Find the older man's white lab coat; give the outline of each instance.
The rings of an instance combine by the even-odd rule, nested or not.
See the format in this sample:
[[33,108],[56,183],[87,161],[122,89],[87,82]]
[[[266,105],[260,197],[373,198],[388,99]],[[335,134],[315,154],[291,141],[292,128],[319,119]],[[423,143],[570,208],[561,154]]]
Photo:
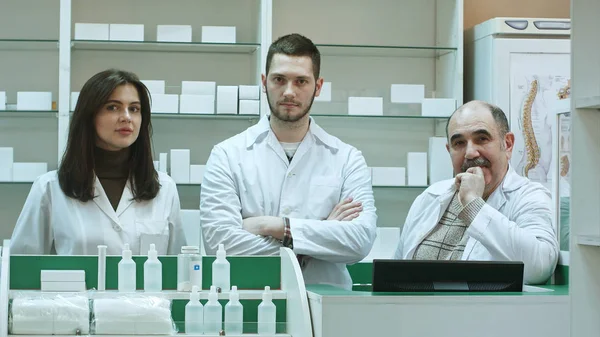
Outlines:
[[[524,283],[538,283],[546,281],[554,271],[558,259],[559,249],[557,239],[552,223],[551,197],[549,191],[541,185],[519,175],[510,167],[504,180],[490,196],[465,233],[469,236],[462,258],[464,260],[524,261]],[[436,227],[447,208],[456,190],[453,178],[436,183],[423,192],[412,205],[400,236],[400,241],[394,258],[412,259],[417,247],[422,241]]]
[[[376,237],[376,215],[369,170],[360,151],[328,134],[311,119],[310,128],[290,162],[283,149],[270,127],[268,117],[263,117],[258,124],[214,147],[208,161],[201,189],[200,211],[204,242],[207,254],[214,254],[220,243],[224,244],[228,255],[277,255],[282,245],[280,241],[271,237],[256,236],[242,229],[242,219],[259,216],[277,216],[290,218],[294,252],[305,256],[302,267],[306,284],[327,283],[349,288],[352,282],[345,265],[361,261],[369,252]],[[363,210],[359,217],[351,221],[325,221],[336,204],[348,196],[362,202]]]

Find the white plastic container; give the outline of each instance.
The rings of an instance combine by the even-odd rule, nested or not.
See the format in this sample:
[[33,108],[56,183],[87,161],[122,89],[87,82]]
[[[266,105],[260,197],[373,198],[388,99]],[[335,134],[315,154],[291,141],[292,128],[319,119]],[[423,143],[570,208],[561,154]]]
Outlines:
[[185,308],[185,330],[186,334],[195,335],[199,335],[203,334],[204,316],[203,307],[200,301],[199,289],[196,285],[192,287],[192,292],[190,295],[190,300]]
[[219,246],[216,254],[216,258],[212,265],[212,284],[216,287],[221,289],[221,292],[226,292],[230,291],[230,265],[226,258],[226,252],[223,244],[219,244]]
[[129,244],[125,244],[122,253],[122,259],[118,265],[118,292],[136,292],[136,265],[132,258],[132,252],[129,248]]
[[162,292],[162,266],[161,262],[157,259],[157,252],[155,248],[155,244],[150,244],[150,249],[148,252],[148,258],[144,265],[144,290],[147,292]]
[[222,307],[218,300],[218,295],[215,286],[211,286],[210,291],[208,296],[209,300],[204,307],[204,334],[213,334],[218,335],[222,329]]
[[243,307],[239,300],[239,294],[237,291],[237,286],[232,286],[229,298],[229,302],[225,306],[225,331],[226,335],[242,335],[243,329]]
[[272,294],[270,291],[270,287],[266,286],[262,297],[262,301],[258,307],[258,335],[275,335],[276,331],[276,307],[272,300]]
[[199,252],[199,247],[195,246],[183,246],[177,260],[177,291],[191,291],[194,284],[200,291],[202,288],[202,257]]

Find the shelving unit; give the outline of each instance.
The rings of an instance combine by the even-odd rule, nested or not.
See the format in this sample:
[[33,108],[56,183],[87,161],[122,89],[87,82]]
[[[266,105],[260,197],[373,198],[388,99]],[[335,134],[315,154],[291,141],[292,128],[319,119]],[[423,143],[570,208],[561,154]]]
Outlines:
[[600,87],[600,43],[598,37],[600,30],[600,2],[593,0],[572,0],[571,5],[571,17],[573,22],[571,59],[572,79],[572,159],[571,220],[570,267],[571,321],[571,336],[584,337],[598,336],[600,332],[600,277],[600,206],[600,176],[597,171],[600,164],[600,112],[598,111]]
[[[50,0],[43,3],[44,14],[37,11],[40,6],[36,0],[6,0],[0,6],[0,36],[0,56],[9,55],[7,64],[46,64],[53,69],[51,76],[43,71],[21,82],[38,84],[39,90],[52,90],[59,109],[47,112],[0,111],[0,120],[20,126],[10,133],[10,142],[0,135],[0,146],[15,146],[16,157],[28,154],[28,161],[48,161],[50,170],[56,169],[65,147],[70,117],[70,93],[79,91],[87,79],[97,72],[113,66],[132,71],[145,80],[166,80],[166,94],[179,94],[182,80],[205,80],[224,85],[260,85],[260,76],[264,71],[268,46],[279,36],[293,32],[304,34],[316,43],[322,54],[322,76],[332,84],[332,102],[314,102],[310,115],[328,132],[361,150],[370,167],[388,166],[407,167],[406,152],[428,152],[428,137],[444,136],[447,117],[422,117],[419,104],[390,104],[390,84],[425,84],[426,97],[452,98],[462,105],[462,20],[463,0],[378,0],[368,3],[358,0],[346,1],[343,14],[335,0],[309,0],[299,8],[294,2],[266,0],[177,1],[177,6],[162,0],[105,1],[100,3],[77,0]],[[213,146],[258,122],[260,116],[231,115],[152,114],[154,154],[180,148],[190,148],[192,164],[205,164]],[[386,187],[377,185],[374,189],[380,226],[401,227],[414,198],[427,186]],[[144,24],[144,41],[90,41],[73,39],[77,22]],[[0,200],[9,199],[9,206],[0,212],[0,218],[8,223],[0,232],[0,237],[8,239],[26,196],[27,184],[1,184],[24,190],[11,198],[0,191]],[[349,116],[347,104],[347,96],[378,96],[384,98],[384,116]],[[156,27],[160,24],[192,24],[192,43],[156,42]],[[201,26],[236,25],[237,43],[200,43]],[[199,184],[178,185],[182,209],[197,209],[199,202]],[[22,148],[29,142],[23,135],[32,127],[38,129],[43,126],[48,129],[35,139],[45,146],[41,149]],[[14,81],[4,83],[0,78],[0,89],[10,92],[9,103],[15,102],[16,90],[38,90],[29,86],[22,87]],[[265,95],[261,94],[261,115],[269,113]],[[12,17],[20,13],[28,20],[21,22]],[[49,83],[50,88],[41,88],[40,77]],[[331,31],[331,21],[342,26]],[[313,24],[307,25],[300,17],[309,18]],[[33,60],[31,54],[44,60]]]

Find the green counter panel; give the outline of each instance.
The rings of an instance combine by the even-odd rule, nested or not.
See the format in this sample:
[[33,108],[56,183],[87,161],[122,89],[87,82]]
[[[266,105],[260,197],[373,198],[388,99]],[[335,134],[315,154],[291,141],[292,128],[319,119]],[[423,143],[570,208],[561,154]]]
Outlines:
[[[41,270],[85,270],[87,289],[97,288],[97,256],[34,256],[16,255],[11,257],[10,284],[10,289],[41,289],[40,274]],[[263,289],[267,285],[274,289],[280,289],[280,276],[281,270],[280,259],[277,255],[273,257],[228,257],[231,267],[231,284],[236,286],[240,289]],[[177,283],[177,256],[163,256],[158,258],[162,262],[163,274],[163,290],[175,290]],[[117,289],[117,278],[118,264],[122,257],[116,256],[108,256],[106,263],[106,290]],[[203,289],[209,289],[212,277],[211,266],[216,257],[206,255],[203,259]],[[137,289],[143,289],[143,264],[147,258],[143,256],[132,257],[136,263],[137,271]]]

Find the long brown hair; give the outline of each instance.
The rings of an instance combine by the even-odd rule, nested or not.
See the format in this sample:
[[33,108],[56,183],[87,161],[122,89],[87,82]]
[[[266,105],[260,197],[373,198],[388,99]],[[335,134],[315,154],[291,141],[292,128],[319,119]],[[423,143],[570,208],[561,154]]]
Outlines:
[[139,135],[135,142],[130,146],[129,175],[134,201],[152,200],[158,193],[160,186],[157,173],[153,165],[151,140],[152,132],[150,104],[150,97],[147,88],[134,73],[115,69],[109,69],[96,74],[85,83],[80,93],[70,124],[67,146],[58,170],[58,177],[60,186],[63,192],[69,197],[85,202],[94,199],[95,165],[94,161],[97,135],[95,124],[96,115],[107,102],[116,87],[126,84],[131,84],[136,88],[140,99],[142,120]]

